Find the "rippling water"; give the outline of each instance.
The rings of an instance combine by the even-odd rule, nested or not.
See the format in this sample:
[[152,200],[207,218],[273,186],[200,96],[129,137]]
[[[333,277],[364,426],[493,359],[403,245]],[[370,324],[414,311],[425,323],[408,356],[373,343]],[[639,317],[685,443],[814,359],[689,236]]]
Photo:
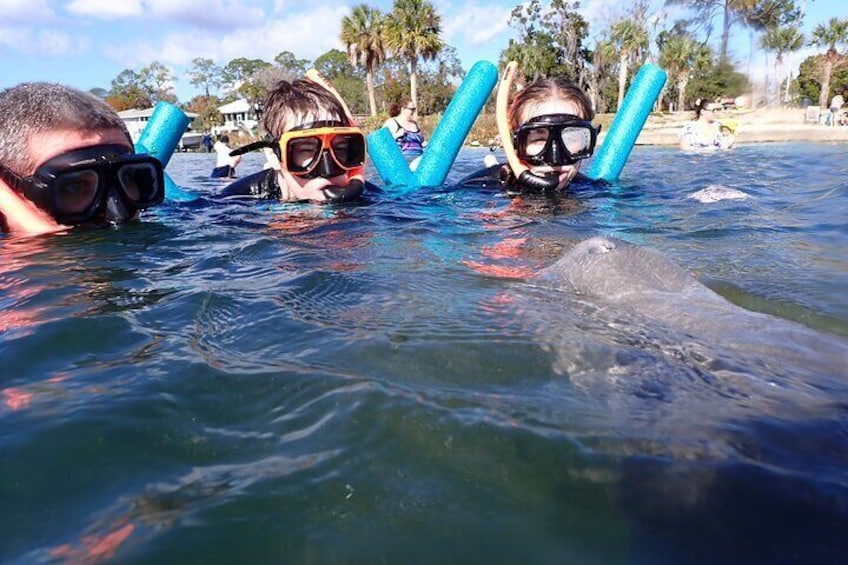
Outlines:
[[[214,155],[176,154],[167,170],[176,180],[204,197],[192,202],[168,203],[131,226],[0,244],[0,562],[189,562],[518,563],[839,562],[848,550],[848,339],[848,165],[843,144],[748,145],[714,156],[681,154],[677,149],[636,148],[620,182],[608,188],[585,188],[566,198],[511,201],[497,191],[427,189],[412,194],[374,193],[362,204],[338,208],[223,202],[211,198],[223,185],[207,178]],[[659,251],[730,302],[712,312],[671,293],[657,308],[607,300],[608,290],[574,294],[535,276],[583,239],[606,235]],[[480,167],[487,150],[463,150],[448,183]],[[703,202],[690,196],[703,190],[735,197]],[[243,175],[262,165],[253,154],[239,168]]]

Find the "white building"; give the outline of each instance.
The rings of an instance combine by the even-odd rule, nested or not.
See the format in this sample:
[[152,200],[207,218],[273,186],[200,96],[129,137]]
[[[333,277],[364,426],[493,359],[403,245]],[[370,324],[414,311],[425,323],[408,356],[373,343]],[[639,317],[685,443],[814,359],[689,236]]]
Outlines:
[[219,107],[218,110],[224,119],[224,125],[213,127],[213,133],[217,135],[221,133],[242,130],[252,130],[258,127],[258,122],[255,111],[251,112],[250,105],[246,99],[239,99],[235,101]]

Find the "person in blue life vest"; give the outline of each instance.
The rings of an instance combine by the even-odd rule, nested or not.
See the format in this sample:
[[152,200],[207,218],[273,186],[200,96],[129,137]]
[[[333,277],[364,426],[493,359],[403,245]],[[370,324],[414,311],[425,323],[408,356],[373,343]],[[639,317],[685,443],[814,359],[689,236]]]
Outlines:
[[363,133],[353,120],[344,102],[330,84],[314,71],[309,71],[307,77],[292,81],[280,80],[269,92],[264,100],[260,127],[265,133],[265,139],[247,145],[230,152],[234,156],[258,149],[264,150],[272,165],[226,186],[221,195],[230,198],[246,197],[294,202],[301,201],[319,204],[347,202],[359,199],[368,183],[364,179],[366,143]]
[[499,135],[507,161],[503,164],[495,163],[462,179],[458,184],[463,187],[500,185],[511,193],[539,192],[546,193],[562,191],[574,180],[593,181],[578,174],[582,161],[593,155],[600,127],[592,124],[594,113],[589,99],[580,87],[562,77],[538,78],[518,91],[509,103],[510,88],[518,66],[512,61],[507,67],[498,90],[496,109]]
[[425,139],[418,123],[415,118],[417,109],[410,99],[405,99],[399,104],[389,104],[389,119],[385,121],[383,127],[388,129],[397,143],[403,155],[409,157],[417,157],[422,154],[426,145]]
[[115,225],[138,217],[140,211],[160,204],[164,198],[164,174],[161,162],[148,155],[137,155],[125,123],[111,107],[93,95],[57,83],[33,82],[20,84],[0,92],[0,221],[3,231],[21,234],[38,234],[65,231],[76,225]]

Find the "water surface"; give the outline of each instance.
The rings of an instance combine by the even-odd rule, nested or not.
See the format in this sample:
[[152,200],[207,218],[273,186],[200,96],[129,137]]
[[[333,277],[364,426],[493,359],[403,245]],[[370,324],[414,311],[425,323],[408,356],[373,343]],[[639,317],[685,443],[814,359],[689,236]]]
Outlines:
[[[168,202],[133,225],[56,237],[0,240],[0,462],[0,561],[14,563],[115,560],[120,562],[515,563],[837,562],[848,548],[848,360],[825,355],[848,345],[848,161],[840,144],[744,145],[720,155],[687,155],[673,149],[636,147],[618,184],[583,188],[566,197],[511,200],[498,191],[432,188],[405,195],[387,189],[354,206],[330,207],[215,201],[222,182],[207,178],[215,155],[175,154],[168,172],[203,197],[193,202]],[[553,290],[534,277],[576,243],[594,235],[611,236],[658,250],[743,310],[765,314],[762,331],[712,318],[684,333],[671,320],[619,311],[599,301]],[[488,149],[462,151],[447,184],[480,167]],[[709,187],[740,190],[747,197],[704,203],[689,196]],[[262,166],[259,155],[249,155],[238,171],[245,174]],[[821,352],[795,343],[798,334],[821,340]]]

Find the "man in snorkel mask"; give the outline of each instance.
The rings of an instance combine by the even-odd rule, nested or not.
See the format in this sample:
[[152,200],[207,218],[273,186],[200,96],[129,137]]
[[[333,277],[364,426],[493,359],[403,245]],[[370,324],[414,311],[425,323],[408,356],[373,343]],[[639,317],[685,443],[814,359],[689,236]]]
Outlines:
[[147,155],[136,155],[125,124],[109,106],[92,95],[62,85],[49,83],[25,83],[0,92],[0,211],[4,231],[32,234],[62,231],[71,226],[85,224],[117,224],[136,218],[141,210],[161,203],[164,198],[163,170],[160,161]]
[[233,151],[230,155],[239,155],[255,149],[265,149],[272,167],[244,178],[226,187],[222,194],[228,197],[248,196],[286,201],[307,201],[319,204],[347,202],[359,199],[365,187],[364,172],[366,149],[365,139],[360,129],[355,126],[343,101],[329,84],[313,70],[306,74],[309,79],[298,79],[292,82],[279,81],[264,99],[261,126],[266,133],[266,140],[250,144]]
[[510,104],[508,99],[518,64],[511,62],[506,69],[497,93],[497,122],[508,164],[494,166],[474,174],[460,181],[460,185],[487,184],[495,174],[508,190],[538,192],[562,191],[578,174],[581,162],[593,155],[600,127],[590,123],[594,116],[589,99],[578,86],[562,78],[539,78],[518,91]]

